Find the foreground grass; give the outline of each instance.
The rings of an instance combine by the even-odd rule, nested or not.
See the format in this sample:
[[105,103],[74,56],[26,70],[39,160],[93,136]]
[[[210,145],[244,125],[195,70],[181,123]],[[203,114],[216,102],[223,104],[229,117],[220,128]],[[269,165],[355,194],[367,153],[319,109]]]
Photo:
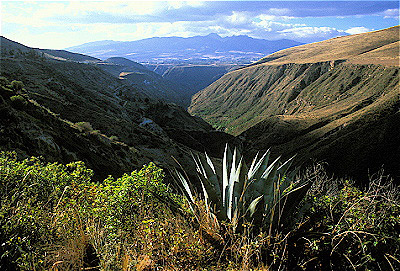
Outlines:
[[313,182],[312,188],[290,223],[268,232],[261,232],[254,229],[251,223],[245,223],[243,232],[235,232],[229,224],[220,223],[208,216],[203,201],[197,201],[199,215],[193,217],[182,197],[173,193],[163,182],[163,171],[152,164],[117,179],[109,178],[100,183],[91,181],[92,171],[79,162],[63,165],[55,163],[44,163],[35,158],[22,161],[16,159],[14,153],[0,153],[0,195],[1,199],[0,216],[0,270],[7,270],[160,270],[309,270],[396,270],[400,265],[400,206],[397,188],[382,182],[381,178],[376,178],[367,189],[361,191],[349,182],[330,179],[320,167],[314,168],[302,176]]

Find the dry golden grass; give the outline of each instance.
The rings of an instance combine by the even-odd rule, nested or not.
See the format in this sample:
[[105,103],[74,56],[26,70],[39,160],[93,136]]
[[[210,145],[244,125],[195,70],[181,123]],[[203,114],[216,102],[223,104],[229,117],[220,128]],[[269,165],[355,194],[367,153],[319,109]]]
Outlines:
[[311,63],[338,60],[347,60],[354,63],[361,64],[380,64],[390,66],[399,66],[399,26],[389,28],[377,31],[347,36],[340,37],[315,43],[298,46],[277,52],[262,59],[256,63],[267,65],[278,65],[292,63]]

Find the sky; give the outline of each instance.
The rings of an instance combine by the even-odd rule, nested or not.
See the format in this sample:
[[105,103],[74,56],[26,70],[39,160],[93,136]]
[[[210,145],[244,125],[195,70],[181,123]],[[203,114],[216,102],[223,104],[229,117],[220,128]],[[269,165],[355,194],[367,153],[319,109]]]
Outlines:
[[178,1],[97,1],[1,1],[1,35],[31,47],[54,49],[61,49],[89,42],[103,40],[130,41],[153,37],[164,37],[173,36],[186,37],[216,33],[222,36],[242,35],[271,40],[290,39],[306,43],[314,42],[345,35],[361,33],[399,25],[399,1]]

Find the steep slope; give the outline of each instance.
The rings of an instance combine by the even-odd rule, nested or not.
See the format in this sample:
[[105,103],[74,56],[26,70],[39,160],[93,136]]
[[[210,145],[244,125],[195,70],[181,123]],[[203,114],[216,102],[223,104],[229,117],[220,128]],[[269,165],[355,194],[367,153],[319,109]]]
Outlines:
[[238,65],[181,65],[177,66],[173,66],[169,68],[164,72],[162,76],[169,81],[177,83],[183,85],[187,89],[187,93],[191,96],[209,85],[220,78],[226,73],[238,67]]
[[400,177],[399,167],[400,159],[398,154],[400,143],[399,134],[399,67],[388,65],[399,57],[394,47],[398,44],[398,26],[384,30],[334,39],[318,43],[291,48],[266,57],[255,64],[229,73],[193,97],[189,111],[193,114],[202,117],[215,126],[240,136],[246,143],[246,149],[251,153],[259,149],[266,149],[272,146],[277,152],[288,156],[298,153],[298,162],[305,162],[312,158],[327,161],[335,172],[357,176],[378,170],[381,165],[396,178]]
[[114,57],[98,63],[97,66],[117,77],[136,88],[147,94],[148,96],[169,102],[173,102],[186,108],[190,103],[191,94],[186,89],[184,86],[172,82],[164,78],[160,75],[148,69],[144,66],[140,64],[122,57]]
[[[74,62],[90,64],[94,64],[118,78],[123,79],[135,88],[149,97],[178,104],[186,108],[190,103],[191,94],[190,96],[184,87],[178,84],[173,83],[163,78],[159,75],[149,70],[141,64],[122,58],[111,58],[104,62],[99,59],[78,53],[74,53],[62,50],[56,50],[32,48],[23,45],[12,41],[4,37],[0,37],[2,55],[12,57],[24,57],[33,60],[38,60],[43,58],[68,62]],[[122,77],[120,73],[124,73]]]
[[105,178],[110,174],[118,176],[140,166],[144,162],[137,149],[130,147],[125,144],[108,137],[95,131],[84,131],[70,122],[60,119],[57,115],[33,101],[25,94],[19,96],[20,100],[15,101],[15,93],[4,84],[0,88],[0,150],[5,151],[16,151],[18,155],[22,157],[32,156],[43,156],[49,161],[57,161],[63,163],[79,160],[85,161],[85,163],[95,171],[95,177],[101,180]]
[[102,60],[96,58],[81,54],[68,52],[69,51],[61,50],[41,49],[37,49],[38,51],[43,53],[48,57],[60,60],[66,60],[79,62],[90,63],[96,63],[101,61]]
[[[322,83],[318,88],[333,90],[331,94],[325,92],[325,105],[317,106],[313,108],[308,104],[298,113],[270,116],[239,135],[246,143],[245,149],[254,154],[257,150],[271,148],[276,153],[281,153],[288,156],[298,154],[297,162],[308,162],[314,160],[327,162],[332,171],[342,176],[349,175],[366,181],[368,173],[375,173],[383,167],[385,173],[390,175],[400,182],[400,137],[400,112],[399,69],[386,69],[378,66],[374,71],[371,67],[362,67],[369,72],[364,75],[375,79],[357,84],[346,93],[350,97],[334,101],[335,89],[330,86],[341,83],[321,80],[315,84]],[[310,89],[308,94],[304,93],[303,99],[307,99],[311,104],[320,97]],[[360,69],[360,66],[352,66],[353,69]],[[323,97],[323,91],[319,95]]]
[[[305,105],[298,105],[309,101],[302,98],[309,88],[314,89],[313,92],[324,93],[324,88],[318,88],[320,76],[331,77],[323,80],[334,80],[328,87],[336,90],[333,99],[343,99],[350,95],[341,95],[357,85],[362,86],[374,78],[362,71],[368,70],[368,64],[381,64],[386,58],[391,63],[400,57],[394,48],[399,39],[399,26],[383,30],[338,38],[284,50],[266,57],[256,63],[241,69],[230,72],[193,97],[189,112],[199,116],[216,126],[220,126],[235,134],[239,134],[267,116],[302,110]],[[324,101],[319,94],[318,99],[314,99],[312,107],[324,105]],[[381,90],[390,84],[385,84],[374,87],[371,91]],[[351,65],[352,61],[366,64],[357,68]],[[397,68],[388,65],[386,70]],[[363,90],[369,92],[369,87]],[[380,75],[374,73],[374,77]],[[389,76],[386,80],[391,80]]]
[[[38,117],[37,125],[32,128],[23,128],[31,121],[30,113],[9,113],[18,116],[11,131],[2,140],[2,149],[17,149],[23,155],[42,155],[50,160],[65,161],[76,159],[90,162],[92,168],[102,170],[101,173],[124,172],[128,166],[133,167],[152,161],[165,168],[176,164],[171,156],[179,158],[180,162],[189,168],[193,167],[189,151],[195,150],[202,151],[206,150],[214,155],[222,151],[225,142],[235,140],[232,136],[212,130],[211,126],[200,119],[191,117],[182,107],[149,97],[140,90],[102,70],[96,65],[50,59],[36,54],[37,50],[33,50],[23,54],[13,55],[2,55],[0,74],[11,80],[21,80],[25,86],[24,96],[47,108],[59,118],[68,121],[60,123],[56,120],[49,119],[50,124],[46,125],[46,116]],[[29,140],[35,141],[35,134],[44,134],[47,142],[54,142],[54,154],[46,147],[41,148],[38,144],[26,145]],[[71,132],[71,128],[64,127],[66,122],[71,126],[81,128],[88,134],[87,138],[96,142],[88,142]],[[96,141],[103,140],[107,142],[111,139],[120,143],[114,144],[102,151],[102,145]],[[109,168],[106,164],[117,155],[122,156],[111,163]],[[120,152],[117,147],[114,154],[107,155],[113,151],[115,146],[122,146]],[[8,130],[6,118],[1,129]],[[214,147],[209,144],[209,138],[215,139]],[[69,156],[62,153],[64,149],[74,154]],[[99,157],[103,158],[91,160],[87,157]],[[65,140],[66,136],[72,140]],[[22,138],[18,144],[18,138]]]
[[357,64],[379,64],[399,66],[399,49],[398,44],[400,36],[400,30],[398,25],[387,29],[366,33],[336,38],[316,43],[308,44],[280,51],[259,60],[255,65],[263,63],[270,65],[293,63],[311,63],[338,60],[346,60],[349,62]]
[[43,57],[61,60],[66,60],[78,62],[95,63],[101,61],[101,60],[93,57],[77,53],[72,53],[64,50],[60,50],[42,49],[28,47],[22,44],[15,42],[4,37],[0,35],[1,52],[2,56],[11,56],[23,54],[28,54],[24,56],[32,57],[36,58]]
[[230,63],[234,62],[249,63],[254,60],[258,60],[261,56],[289,47],[300,45],[301,43],[290,40],[280,40],[272,41],[260,39],[256,39],[246,36],[221,37],[216,34],[210,34],[206,36],[198,36],[186,38],[176,37],[172,37],[152,38],[127,42],[107,41],[93,42],[67,48],[68,51],[86,54],[92,56],[103,59],[116,56],[123,57],[139,62],[154,63],[177,63],[175,62],[200,63]]

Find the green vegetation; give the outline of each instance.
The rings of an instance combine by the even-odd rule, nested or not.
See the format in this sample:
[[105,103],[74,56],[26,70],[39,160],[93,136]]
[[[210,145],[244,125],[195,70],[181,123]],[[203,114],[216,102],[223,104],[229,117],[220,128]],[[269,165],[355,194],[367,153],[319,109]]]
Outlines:
[[51,268],[58,270],[71,270],[98,265],[105,270],[130,270],[141,265],[145,267],[171,264],[185,268],[199,264],[203,259],[202,254],[207,254],[207,248],[202,245],[196,233],[176,210],[182,206],[182,198],[172,193],[169,187],[162,183],[163,173],[160,169],[151,164],[118,179],[109,178],[100,183],[91,182],[92,171],[86,168],[82,162],[71,163],[65,166],[55,163],[46,164],[35,158],[18,161],[13,153],[0,153],[1,239],[2,249],[1,256],[1,267],[17,266],[22,270],[47,270]]
[[118,141],[119,140],[117,136],[113,135],[109,137],[110,139],[110,140],[114,141]]
[[[293,158],[281,163],[279,157],[269,164],[270,151],[268,150],[259,160],[257,155],[254,159],[249,170],[236,147],[233,154],[227,144],[226,146],[222,164],[222,181],[218,179],[215,167],[206,153],[205,156],[193,155],[200,178],[208,214],[207,215],[215,217],[222,221],[230,221],[235,231],[239,226],[240,230],[245,222],[251,223],[259,230],[269,230],[280,223],[284,223],[284,219],[291,216],[295,206],[301,201],[307,190],[308,186],[306,182],[295,182],[296,171],[289,171]],[[189,183],[178,170],[176,173],[183,186],[185,194],[193,209],[198,208],[194,200],[193,193],[189,187]]]
[[15,95],[10,97],[11,103],[15,108],[20,109],[25,108],[23,107],[27,105],[27,100],[26,102],[25,98],[20,95]]
[[162,181],[164,176],[163,171],[152,164],[116,179],[110,177],[100,183],[91,181],[93,172],[80,161],[64,165],[56,163],[45,163],[36,158],[17,160],[15,153],[1,152],[0,157],[0,241],[2,245],[0,266],[2,270],[16,268],[22,270],[76,270],[82,268],[96,268],[100,270],[147,270],[151,269],[168,270],[314,270],[318,269],[351,270],[395,270],[400,264],[400,202],[398,188],[384,182],[379,177],[365,190],[358,189],[349,182],[329,179],[321,167],[310,169],[299,178],[313,183],[306,196],[290,216],[291,223],[285,223],[276,228],[254,230],[252,221],[241,220],[241,231],[236,230],[231,220],[219,221],[210,216],[207,204],[193,195],[193,201],[196,206],[196,216],[192,215],[189,207],[181,196],[175,194]]
[[81,132],[87,132],[85,133],[92,132],[94,130],[92,126],[89,122],[79,122],[75,124],[75,127]]
[[21,91],[22,91],[23,87],[24,86],[22,82],[20,81],[13,80],[11,83],[12,90],[13,88],[17,93]]

